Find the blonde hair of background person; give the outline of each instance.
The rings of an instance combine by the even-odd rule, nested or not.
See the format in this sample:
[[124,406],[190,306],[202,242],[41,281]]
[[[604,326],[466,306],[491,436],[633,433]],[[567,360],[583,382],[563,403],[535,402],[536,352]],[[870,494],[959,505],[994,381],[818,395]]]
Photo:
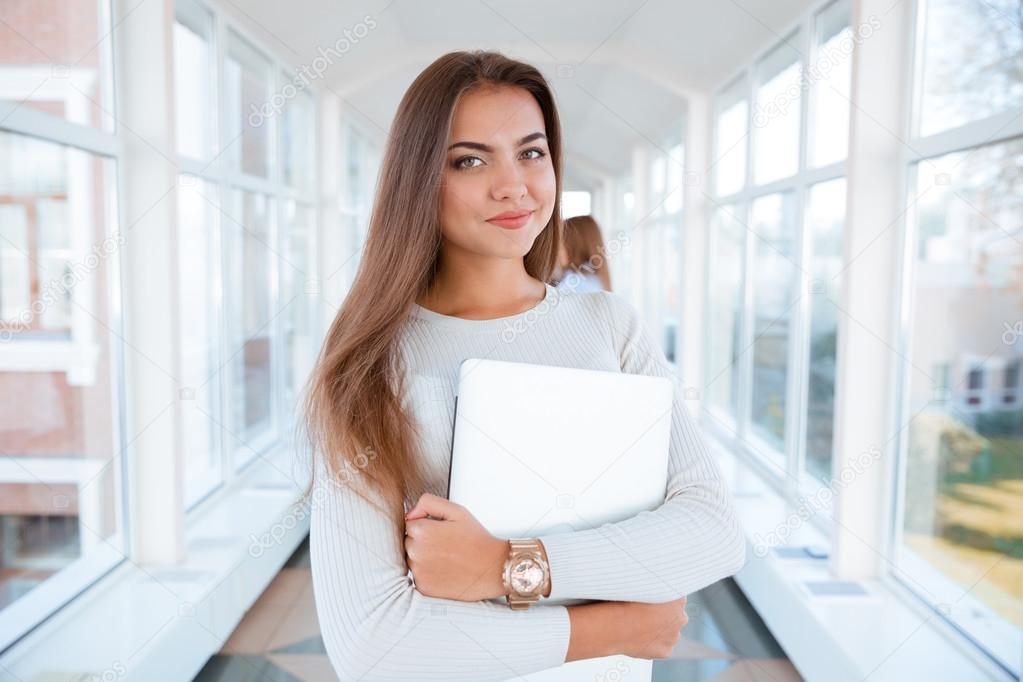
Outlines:
[[[545,536],[544,551],[552,566],[549,596],[575,593],[599,601],[573,606],[536,604],[521,612],[490,602],[503,596],[500,573],[510,543],[487,532],[467,509],[430,492],[451,457],[432,438],[451,438],[449,415],[456,367],[431,365],[489,337],[474,333],[537,309],[539,298],[555,303],[526,335],[489,350],[507,360],[527,351],[536,359],[671,376],[662,352],[629,304],[607,292],[567,297],[560,304],[550,280],[559,246],[562,143],[559,118],[549,85],[536,68],[492,52],[453,52],[434,61],[410,84],[397,109],[383,158],[362,259],[349,293],[329,328],[303,397],[304,425],[313,459],[310,547],[317,612],[327,653],[342,678],[384,675],[420,679],[502,679],[574,660],[616,654],[647,658],[668,656],[686,620],[684,595],[734,573],[745,558],[745,541],[719,472],[680,399],[674,403],[668,498],[662,507],[621,523],[615,537],[629,552],[595,530]],[[517,230],[498,226],[502,213],[529,211]],[[411,377],[405,365],[412,360],[425,367]]]
[[588,274],[598,278],[604,290],[612,291],[609,267],[603,237],[597,221],[590,215],[570,217],[564,221],[564,232],[563,251],[565,259],[561,280],[566,281],[569,269],[581,275]]

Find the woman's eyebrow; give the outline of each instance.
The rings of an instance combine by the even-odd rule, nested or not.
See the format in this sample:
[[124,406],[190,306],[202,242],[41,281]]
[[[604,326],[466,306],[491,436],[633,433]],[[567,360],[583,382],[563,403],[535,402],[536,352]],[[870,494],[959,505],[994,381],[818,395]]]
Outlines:
[[[457,147],[464,147],[489,153],[494,151],[492,147],[482,143],[466,141],[459,141],[449,146],[449,151]],[[542,139],[546,140],[545,134],[541,132],[535,132],[526,136],[519,140],[516,146],[521,146],[538,139]]]

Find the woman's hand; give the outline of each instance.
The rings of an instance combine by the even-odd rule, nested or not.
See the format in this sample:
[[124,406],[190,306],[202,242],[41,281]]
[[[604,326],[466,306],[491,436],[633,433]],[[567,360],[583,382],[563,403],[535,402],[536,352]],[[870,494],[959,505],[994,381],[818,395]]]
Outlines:
[[504,594],[501,572],[510,548],[509,542],[491,535],[464,506],[426,492],[406,514],[405,551],[408,565],[412,572],[417,590],[428,596],[465,601],[475,601],[499,597]]
[[652,603],[627,602],[622,604],[626,612],[625,622],[631,623],[622,645],[622,653],[632,657],[649,659],[670,657],[671,653],[680,640],[682,630],[688,622],[688,616],[685,611],[687,595],[678,599],[663,603]]

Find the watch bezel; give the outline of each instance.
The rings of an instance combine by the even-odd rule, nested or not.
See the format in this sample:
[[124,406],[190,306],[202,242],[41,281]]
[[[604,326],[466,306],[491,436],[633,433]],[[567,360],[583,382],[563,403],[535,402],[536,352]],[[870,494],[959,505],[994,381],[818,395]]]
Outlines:
[[[549,581],[549,565],[538,550],[532,549],[525,550],[521,549],[513,549],[505,561],[502,573],[503,585],[507,597],[538,600]],[[531,560],[539,566],[543,574],[543,578],[534,590],[527,592],[521,592],[515,588],[511,580],[511,567],[525,559]]]

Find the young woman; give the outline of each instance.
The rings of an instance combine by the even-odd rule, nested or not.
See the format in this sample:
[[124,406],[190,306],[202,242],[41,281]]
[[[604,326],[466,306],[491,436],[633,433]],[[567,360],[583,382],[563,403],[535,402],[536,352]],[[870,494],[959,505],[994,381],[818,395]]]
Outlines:
[[[530,596],[540,601],[527,608],[509,608],[502,567],[514,549],[508,538],[495,538],[463,507],[445,500],[457,372],[463,358],[478,357],[675,377],[663,354],[628,302],[607,291],[562,297],[550,283],[560,240],[561,130],[551,90],[537,69],[490,52],[444,54],[417,77],[402,99],[390,132],[362,261],[352,288],[329,330],[306,395],[305,416],[314,457],[310,537],[313,585],[320,627],[329,657],[341,679],[504,680],[574,660],[621,653],[646,659],[668,656],[685,622],[685,596],[735,572],[745,563],[745,541],[718,469],[676,389],[671,425],[669,482],[662,507],[600,528],[524,539],[538,550]],[[544,605],[543,598],[597,600],[578,606]]]
[[570,217],[564,221],[564,240],[560,250],[561,258],[560,264],[561,276],[557,287],[578,293],[603,290],[611,291],[610,271],[603,239],[599,225],[590,214]]

